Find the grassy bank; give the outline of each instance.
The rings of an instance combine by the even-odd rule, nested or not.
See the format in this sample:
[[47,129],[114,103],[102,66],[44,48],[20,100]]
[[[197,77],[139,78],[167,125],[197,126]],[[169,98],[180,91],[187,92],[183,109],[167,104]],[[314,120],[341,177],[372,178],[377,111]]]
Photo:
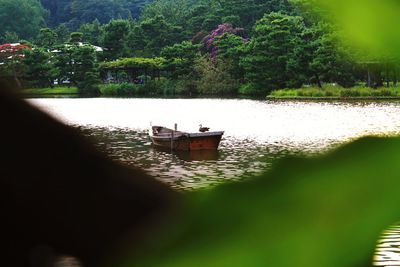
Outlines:
[[140,85],[137,85],[128,83],[125,83],[121,84],[104,84],[100,85],[99,90],[100,88],[100,94],[104,96],[126,96],[137,95],[142,94],[142,89]]
[[24,89],[20,92],[25,95],[72,95],[77,94],[79,93],[78,88],[74,87],[56,87],[52,88],[38,88]]
[[99,87],[101,96],[167,96],[176,94],[176,86],[177,88],[176,82],[164,79],[161,80],[148,80],[145,84],[140,84],[126,83],[128,82],[113,84],[114,83],[108,84],[101,84]]
[[[122,83],[118,84],[103,84],[99,85],[100,96],[109,96],[114,97],[118,96],[125,97],[142,96],[175,95],[175,84],[167,81],[149,81],[145,84]],[[21,90],[21,94],[29,96],[52,95],[79,95],[80,93],[78,88],[74,87],[54,87],[52,88],[35,88],[25,89]]]
[[[294,89],[284,89],[273,91],[266,98],[285,99],[306,99],[310,98],[315,99],[322,98],[320,99],[353,98],[400,98],[400,87],[380,88],[376,89],[364,87],[345,88],[333,86],[329,86],[321,88],[313,87]],[[165,96],[179,94],[179,86],[166,80],[164,81],[151,81],[144,85],[140,84],[125,83],[117,84],[103,84],[99,86],[101,96]],[[79,89],[75,87],[55,87],[53,88],[42,88],[22,89],[22,94],[30,96],[35,95],[79,95]]]
[[364,87],[344,88],[338,87],[322,87],[324,88],[308,87],[310,88],[290,89],[283,89],[274,91],[266,97],[273,98],[280,98],[284,99],[289,98],[383,98],[381,97],[389,98],[391,97],[396,98],[400,98],[400,87],[380,88],[376,89]]

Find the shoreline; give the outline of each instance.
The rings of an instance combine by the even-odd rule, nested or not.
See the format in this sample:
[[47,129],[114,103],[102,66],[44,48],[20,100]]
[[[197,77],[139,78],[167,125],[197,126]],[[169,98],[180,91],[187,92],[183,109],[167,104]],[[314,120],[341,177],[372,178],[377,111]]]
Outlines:
[[24,98],[64,98],[131,98],[159,98],[172,99],[176,98],[183,99],[207,99],[211,98],[220,99],[247,99],[256,100],[279,101],[381,101],[396,100],[400,101],[400,97],[280,97],[268,96],[264,98],[247,97],[239,96],[211,96],[207,95],[201,96],[191,96],[177,95],[173,96],[155,95],[147,96],[143,95],[139,96],[125,95],[116,96],[102,95],[88,95],[76,93],[22,93],[18,94]]
[[[343,89],[354,94],[344,94],[340,95],[340,88],[318,89],[313,88],[307,89],[284,89],[275,91],[271,94],[265,97],[260,96],[232,95],[187,95],[153,94],[140,94],[122,93],[114,95],[101,92],[100,95],[80,94],[78,88],[74,87],[55,87],[51,88],[38,88],[22,89],[17,93],[24,98],[59,97],[84,98],[92,97],[121,98],[195,98],[236,99],[248,99],[274,101],[395,101],[400,100],[400,88],[393,88],[389,89],[385,88],[375,90],[363,88],[359,88]],[[385,90],[396,90],[390,95],[376,94]],[[322,95],[321,94],[325,94],[326,92],[330,93],[330,96]],[[314,91],[320,93],[313,96]],[[302,92],[303,96],[295,95]],[[359,92],[363,90],[363,95]],[[282,95],[274,95],[280,93]],[[284,93],[291,93],[289,94],[282,94]],[[337,92],[331,90],[333,90],[339,91]]]
[[387,96],[377,97],[373,96],[369,97],[364,96],[356,97],[282,97],[268,96],[267,95],[266,100],[277,101],[292,101],[290,100],[297,101],[301,100],[306,101],[352,101],[356,100],[361,101],[371,101],[390,100],[400,100],[400,97],[396,96]]

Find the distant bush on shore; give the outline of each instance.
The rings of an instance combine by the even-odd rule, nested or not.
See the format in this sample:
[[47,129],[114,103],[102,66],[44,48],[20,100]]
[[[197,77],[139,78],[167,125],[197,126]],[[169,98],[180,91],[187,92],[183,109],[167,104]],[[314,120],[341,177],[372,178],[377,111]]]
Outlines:
[[[272,91],[268,97],[277,98],[370,98],[393,97],[400,97],[400,87],[384,87],[375,89],[373,88],[362,87],[344,88],[337,86],[326,86],[322,88],[312,87],[293,89],[283,89]],[[186,88],[183,88],[182,85],[174,81],[165,79],[166,80],[150,80],[143,84],[136,84],[127,82],[121,83],[117,83],[103,84],[99,86],[101,96],[130,97],[131,96],[164,96],[187,95]],[[52,88],[34,88],[22,90],[22,94],[27,95],[79,95],[80,93],[79,89],[75,87],[54,87]]]
[[164,95],[174,95],[175,93],[174,84],[167,80],[150,80],[143,84],[137,84],[125,82],[124,83],[108,84],[104,84],[100,86],[100,91],[101,95],[106,96],[141,96]]
[[400,97],[400,87],[385,87],[374,89],[375,88],[362,87],[344,88],[336,86],[327,86],[322,88],[314,87],[303,88],[297,89],[284,89],[272,91],[268,97],[285,98],[335,98],[358,97],[372,97]]

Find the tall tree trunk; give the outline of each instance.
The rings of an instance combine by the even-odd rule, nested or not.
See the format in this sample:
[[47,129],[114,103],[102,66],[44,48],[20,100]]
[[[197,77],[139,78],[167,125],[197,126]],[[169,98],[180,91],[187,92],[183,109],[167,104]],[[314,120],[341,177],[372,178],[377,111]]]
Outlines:
[[315,79],[316,77],[317,84],[319,88],[322,88],[322,85],[318,74],[315,74]]
[[372,88],[373,86],[372,87],[372,82],[371,75],[369,67],[368,66],[367,75],[367,87],[368,87]]
[[388,89],[390,85],[389,76],[389,67],[387,63],[386,66],[386,86]]
[[15,67],[14,65],[12,69],[13,77],[13,78],[17,87],[17,89],[21,89],[22,87],[22,85],[18,77],[17,72],[15,68]]
[[378,88],[383,86],[384,84],[384,83],[381,71],[379,70],[378,70],[375,75],[376,79],[375,80],[375,88]]

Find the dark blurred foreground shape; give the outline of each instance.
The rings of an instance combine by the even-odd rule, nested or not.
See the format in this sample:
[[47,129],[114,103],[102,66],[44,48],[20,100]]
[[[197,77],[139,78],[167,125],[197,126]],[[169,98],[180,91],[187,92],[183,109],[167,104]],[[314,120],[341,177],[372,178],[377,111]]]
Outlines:
[[0,196],[1,202],[0,237],[2,244],[0,252],[0,266],[8,267],[37,266],[52,266],[53,258],[60,254],[78,257],[85,267],[99,266],[121,251],[114,245],[126,243],[130,248],[134,248],[141,237],[168,213],[178,194],[141,171],[124,167],[107,159],[93,148],[73,129],[63,125],[9,93],[6,85],[2,83],[0,87],[0,112],[1,116],[0,147],[1,154],[0,167]]

